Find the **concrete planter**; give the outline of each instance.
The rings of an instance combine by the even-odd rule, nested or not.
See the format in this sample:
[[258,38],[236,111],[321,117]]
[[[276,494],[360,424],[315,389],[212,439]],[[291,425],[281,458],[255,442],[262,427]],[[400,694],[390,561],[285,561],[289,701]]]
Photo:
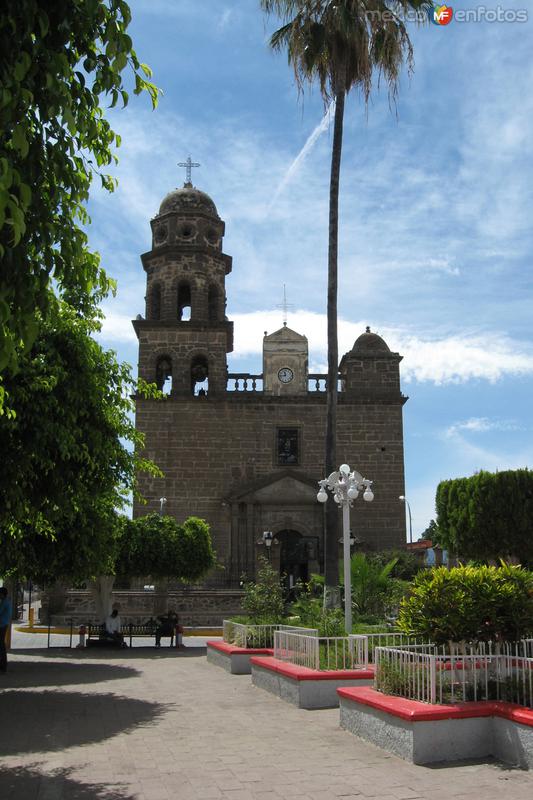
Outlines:
[[371,688],[339,689],[341,727],[389,752],[416,764],[426,764],[476,759],[494,758],[527,769],[533,768],[533,711],[509,703],[488,701],[449,706],[427,704],[381,694]]
[[339,706],[338,688],[373,684],[373,670],[350,670],[322,672],[286,663],[272,657],[251,658],[252,683],[256,686],[272,693],[284,701],[305,709],[312,709],[333,708]]
[[222,641],[207,641],[207,658],[208,662],[225,669],[232,674],[251,674],[251,668],[250,659],[254,656],[271,656],[273,651],[267,648],[241,648]]

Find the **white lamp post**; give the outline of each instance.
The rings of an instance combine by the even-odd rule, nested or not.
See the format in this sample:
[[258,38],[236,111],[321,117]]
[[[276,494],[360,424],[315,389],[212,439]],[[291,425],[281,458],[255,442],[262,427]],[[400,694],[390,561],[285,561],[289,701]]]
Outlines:
[[159,501],[160,503],[160,516],[163,516],[163,508],[164,506],[167,502],[167,498],[165,497],[161,497]]
[[345,629],[347,634],[352,633],[351,581],[350,546],[350,508],[361,492],[363,492],[363,498],[366,502],[370,502],[375,498],[371,488],[373,481],[364,478],[355,470],[351,471],[349,465],[343,463],[337,472],[331,473],[328,478],[319,481],[320,489],[317,495],[317,500],[324,504],[328,498],[327,489],[331,490],[335,502],[342,507],[343,515],[343,549],[344,571],[345,607]]
[[404,503],[407,507],[408,511],[409,523],[409,540],[412,545],[413,538],[412,540],[412,518],[410,505],[406,497],[402,495],[403,496],[399,496],[399,500]]

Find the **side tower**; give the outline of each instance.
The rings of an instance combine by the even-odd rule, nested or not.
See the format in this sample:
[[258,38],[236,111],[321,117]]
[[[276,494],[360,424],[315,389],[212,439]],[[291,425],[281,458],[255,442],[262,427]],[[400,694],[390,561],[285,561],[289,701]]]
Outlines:
[[366,331],[357,338],[351,350],[342,357],[339,368],[341,387],[339,399],[338,455],[341,460],[344,453],[348,464],[352,458],[360,470],[375,481],[376,499],[371,508],[362,506],[357,509],[357,535],[364,550],[399,548],[405,543],[405,510],[398,497],[405,494],[402,409],[408,398],[402,394],[400,384],[400,369],[401,355],[391,351],[385,341],[367,327]]
[[227,377],[226,354],[233,349],[233,325],[225,316],[226,299],[225,276],[231,272],[232,259],[221,251],[225,226],[209,196],[186,181],[183,188],[174,190],[165,197],[157,215],[151,222],[152,234],[152,249],[141,257],[147,280],[145,319],[134,320],[134,326],[139,342],[139,376],[149,382],[156,382],[159,388],[173,395],[220,394],[226,391]]

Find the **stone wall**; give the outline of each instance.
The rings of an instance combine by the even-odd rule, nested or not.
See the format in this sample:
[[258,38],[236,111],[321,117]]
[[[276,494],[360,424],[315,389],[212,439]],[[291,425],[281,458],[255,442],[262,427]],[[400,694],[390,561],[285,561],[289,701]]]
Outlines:
[[[164,613],[170,607],[176,610],[181,624],[195,627],[220,626],[224,618],[231,617],[242,614],[241,602],[242,592],[195,590],[172,590],[168,592],[112,592],[112,605],[118,608],[123,622],[139,624],[146,622],[150,618]],[[61,606],[55,605],[51,614],[51,619],[54,624],[62,624],[73,618],[76,623],[93,621],[97,623],[95,609],[90,592],[71,590],[63,594],[64,601]],[[49,619],[47,594],[44,594],[39,618],[42,623],[47,623]]]
[[[170,397],[163,402],[137,399],[136,427],[146,436],[146,456],[156,461],[166,475],[161,479],[140,476],[139,488],[148,505],[135,504],[133,512],[136,516],[159,510],[159,497],[167,497],[165,512],[181,520],[192,514],[205,519],[210,525],[217,555],[230,575],[233,540],[238,533],[232,528],[231,505],[226,499],[239,493],[239,488],[262,478],[275,481],[278,474],[291,472],[314,485],[324,475],[325,393],[316,392],[300,397],[275,398],[256,393],[235,392],[219,397]],[[352,530],[362,549],[371,550],[397,547],[405,544],[405,510],[398,498],[404,491],[402,400],[365,403],[339,395],[337,460],[349,464],[374,482],[375,500],[370,505],[359,499],[352,510]],[[281,467],[277,462],[276,437],[278,427],[296,427],[300,433],[300,455],[298,465]],[[262,533],[260,508],[255,508],[257,525],[247,530],[251,552]],[[280,502],[278,512],[288,523],[299,511]],[[323,536],[323,525],[315,523],[318,529],[307,531],[307,535]]]

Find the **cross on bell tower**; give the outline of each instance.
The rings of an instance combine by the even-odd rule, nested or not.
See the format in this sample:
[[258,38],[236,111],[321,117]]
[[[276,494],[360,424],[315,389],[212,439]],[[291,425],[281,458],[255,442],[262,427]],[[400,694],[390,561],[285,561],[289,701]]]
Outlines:
[[287,302],[286,290],[286,286],[287,285],[283,284],[283,300],[281,304],[277,304],[276,308],[280,308],[283,312],[283,326],[285,327],[287,326],[288,310],[294,308],[293,304]]
[[192,168],[200,167],[200,163],[196,162],[192,162],[190,154],[186,162],[179,162],[178,166],[186,169],[186,181],[184,185],[185,187],[190,188],[192,187],[192,181],[191,183],[192,173]]

